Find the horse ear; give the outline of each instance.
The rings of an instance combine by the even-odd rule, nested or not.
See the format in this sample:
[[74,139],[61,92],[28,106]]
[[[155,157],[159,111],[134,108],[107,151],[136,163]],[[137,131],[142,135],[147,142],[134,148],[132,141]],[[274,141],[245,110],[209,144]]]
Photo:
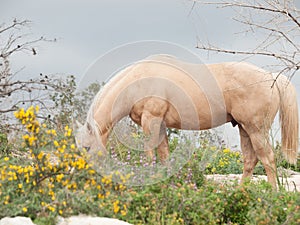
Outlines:
[[82,124],[77,120],[76,120],[74,125],[73,123],[73,129],[76,130],[81,129],[79,128],[83,127],[83,124]]
[[91,133],[92,135],[92,127],[90,123],[86,123],[87,125],[87,129],[90,135]]

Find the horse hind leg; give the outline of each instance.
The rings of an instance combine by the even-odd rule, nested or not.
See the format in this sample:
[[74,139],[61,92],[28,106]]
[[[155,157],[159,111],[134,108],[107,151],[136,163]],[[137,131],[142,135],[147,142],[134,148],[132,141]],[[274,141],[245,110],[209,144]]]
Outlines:
[[249,134],[253,148],[258,158],[262,163],[265,169],[269,183],[274,187],[272,188],[276,189],[277,188],[276,169],[275,155],[272,149],[266,134],[261,132],[256,132]]
[[243,156],[244,165],[242,178],[241,182],[244,182],[246,178],[251,178],[253,174],[254,169],[258,161],[257,155],[256,154],[254,150],[249,136],[245,130],[243,129],[241,125],[239,125],[240,139]]

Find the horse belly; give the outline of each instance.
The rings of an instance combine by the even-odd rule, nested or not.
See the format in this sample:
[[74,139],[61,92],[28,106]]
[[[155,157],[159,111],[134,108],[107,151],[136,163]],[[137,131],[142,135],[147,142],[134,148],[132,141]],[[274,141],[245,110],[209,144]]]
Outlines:
[[167,127],[172,128],[188,130],[200,130],[207,129],[211,128],[211,117],[209,113],[204,111],[198,112],[196,109],[194,110],[187,109],[183,111],[179,112],[172,107],[170,107],[170,108],[166,114],[164,119]]

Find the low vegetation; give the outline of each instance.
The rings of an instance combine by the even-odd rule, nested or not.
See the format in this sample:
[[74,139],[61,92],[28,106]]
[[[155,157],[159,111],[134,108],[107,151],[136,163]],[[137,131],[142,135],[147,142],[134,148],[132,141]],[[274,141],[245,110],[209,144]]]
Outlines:
[[[162,224],[166,225],[189,224],[300,224],[300,194],[283,190],[277,192],[273,190],[268,183],[263,181],[256,183],[246,182],[243,186],[236,183],[217,183],[206,180],[204,174],[219,174],[242,173],[242,162],[241,153],[233,151],[227,148],[219,148],[212,146],[206,146],[210,160],[206,163],[204,169],[202,164],[204,155],[203,146],[199,147],[184,167],[174,175],[158,183],[139,187],[126,186],[126,181],[129,177],[116,172],[106,176],[99,175],[88,162],[86,154],[78,150],[74,141],[73,131],[69,125],[58,131],[50,123],[38,121],[39,107],[30,106],[27,110],[21,108],[15,112],[15,116],[23,127],[23,133],[19,137],[15,137],[19,154],[12,154],[10,145],[5,135],[1,133],[0,188],[0,218],[7,216],[27,216],[32,218],[36,224],[54,224],[57,216],[65,217],[78,214],[85,214],[118,218],[133,224]],[[171,137],[171,148],[175,147],[178,140]],[[259,165],[256,172],[260,174],[265,173]],[[117,176],[119,183],[113,182]],[[280,164],[286,166],[285,161]]]

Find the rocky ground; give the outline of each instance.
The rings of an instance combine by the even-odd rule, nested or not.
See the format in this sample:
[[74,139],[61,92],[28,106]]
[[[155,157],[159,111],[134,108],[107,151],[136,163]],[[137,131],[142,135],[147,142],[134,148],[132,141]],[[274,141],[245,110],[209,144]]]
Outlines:
[[[287,191],[296,191],[300,192],[300,173],[290,170],[283,169],[279,169],[279,175],[280,173],[279,179],[284,185]],[[242,176],[241,174],[236,174],[220,175],[216,174],[214,175],[206,175],[207,179],[216,180],[214,181],[221,182],[232,182],[236,180],[240,181]],[[252,180],[256,181],[263,180],[267,180],[267,177],[264,175],[257,175],[253,176]]]
[[[58,225],[131,225],[129,223],[115,219],[107,218],[92,217],[90,216],[81,215],[79,216],[73,216],[69,218],[65,219],[61,218],[58,219]],[[13,218],[4,218],[0,220],[0,225],[35,225],[31,220],[31,219],[23,217],[17,217]]]

